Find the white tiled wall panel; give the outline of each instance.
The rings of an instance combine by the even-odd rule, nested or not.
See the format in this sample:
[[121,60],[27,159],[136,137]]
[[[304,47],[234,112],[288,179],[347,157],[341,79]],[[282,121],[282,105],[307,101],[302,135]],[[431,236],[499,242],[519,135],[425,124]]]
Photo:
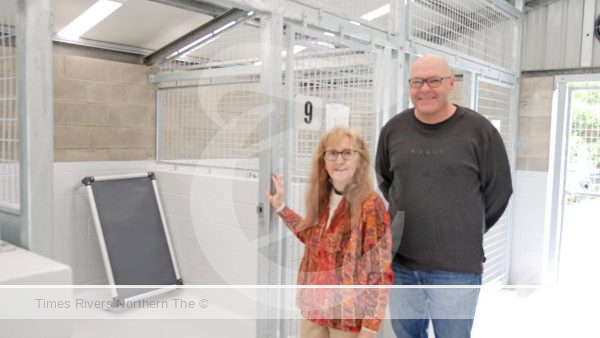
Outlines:
[[[258,183],[256,179],[210,175],[193,172],[177,172],[161,170],[156,172],[167,219],[173,235],[175,248],[187,284],[257,284],[257,221],[256,206],[258,199]],[[191,274],[185,276],[186,271]]]

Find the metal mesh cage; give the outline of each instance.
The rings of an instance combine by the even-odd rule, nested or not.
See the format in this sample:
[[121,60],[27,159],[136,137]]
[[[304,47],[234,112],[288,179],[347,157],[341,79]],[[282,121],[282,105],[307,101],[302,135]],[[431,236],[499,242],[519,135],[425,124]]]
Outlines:
[[[513,103],[515,88],[484,81],[479,81],[477,96],[477,111],[488,118],[498,129],[503,139],[509,158],[512,159],[515,150],[513,146],[512,138],[513,132],[510,120],[510,113]],[[509,257],[509,235],[510,223],[508,217],[511,213],[512,203],[509,206],[501,218],[484,237],[484,249],[487,260],[484,265],[483,283],[488,284],[498,282],[505,282],[508,275],[508,270],[507,257]]]
[[501,135],[510,158],[514,151],[514,146],[512,140],[513,130],[510,122],[511,118],[510,114],[514,100],[515,94],[515,88],[500,84],[484,81],[479,81],[477,96],[477,111],[488,118],[498,129]]
[[[294,60],[294,95],[306,95],[320,98],[324,105],[331,104],[341,104],[350,108],[350,126],[360,132],[371,149],[373,149],[374,131],[374,72],[375,54],[370,54],[320,39],[296,33],[293,45],[307,48],[296,54]],[[325,119],[322,119],[322,130],[300,130],[297,133],[293,158],[294,178],[306,178],[310,167],[310,160],[325,128]]]
[[19,142],[17,100],[16,57],[15,33],[14,22],[16,15],[1,15],[0,18],[0,203],[17,209],[20,202],[19,183]]
[[[230,28],[184,57],[160,65],[161,73],[174,75],[170,83],[161,83],[158,92],[158,161],[191,164],[258,170],[259,128],[263,95],[259,77],[261,30],[256,21],[247,21]],[[286,23],[286,41],[290,41],[289,51],[294,52],[286,64],[292,68],[284,70],[284,102],[290,106],[297,95],[317,97],[326,105],[339,104],[348,107],[350,114],[350,126],[362,133],[372,152],[375,148],[378,82],[377,51],[375,46],[357,46],[357,42],[347,42],[339,37],[330,37],[308,27],[297,27],[292,23]],[[513,71],[516,67],[517,21],[488,1],[468,0],[416,0],[407,3],[408,39],[436,50],[452,50]],[[314,150],[325,128],[325,117],[319,130],[283,130],[290,145],[282,148],[281,162],[287,167],[291,185],[286,193],[286,203],[302,215],[304,211],[305,189]],[[510,112],[513,108],[514,88],[488,81],[478,81],[475,109],[498,125],[512,159],[513,150]],[[506,278],[509,222],[504,216],[485,237],[484,244],[488,260],[485,267],[484,284]],[[359,18],[370,11],[389,5],[395,9],[397,2],[357,2],[298,0],[303,3],[326,9],[343,16]],[[303,249],[299,242],[287,248],[285,283],[294,283]],[[391,20],[389,12],[369,22],[387,29]],[[451,99],[455,102],[466,101],[460,89]],[[459,89],[473,84],[459,82]]]
[[261,101],[260,84],[256,81],[246,81],[215,84],[162,88],[158,89],[159,129],[159,137],[158,152],[160,161],[187,164],[200,164],[210,166],[258,170],[258,124]]
[[[340,104],[349,107],[349,125],[363,136],[372,154],[375,146],[375,92],[376,88],[375,73],[376,54],[349,47],[340,42],[313,34],[294,33],[293,47],[297,51],[293,58],[293,81],[286,81],[286,86],[291,86],[292,97],[287,98],[291,103],[297,95],[309,96],[319,98],[325,107],[329,104]],[[286,203],[300,214],[304,214],[305,206],[305,187],[310,171],[314,152],[326,127],[327,107],[319,130],[294,129],[288,156],[291,179],[291,189],[286,195]],[[304,246],[290,234],[291,245],[288,251],[285,282],[293,285],[296,281],[299,264],[303,254]],[[290,325],[290,333],[298,332],[299,321],[291,320]],[[286,302],[293,305],[295,295],[290,291]]]
[[[165,162],[258,171],[259,118],[262,98],[258,72],[260,30],[256,26],[249,24],[241,24],[224,32],[193,51],[188,56],[162,64],[160,68],[162,74],[172,74],[174,82],[162,83],[157,93],[158,125],[158,161]],[[185,74],[196,70],[203,71],[216,69],[218,73],[196,75],[190,78]],[[253,72],[242,74],[239,66],[256,66]]]
[[409,31],[410,39],[447,48],[517,72],[516,44],[518,33],[518,21],[488,1],[470,0],[416,0],[409,3],[409,11],[408,16],[410,23]]

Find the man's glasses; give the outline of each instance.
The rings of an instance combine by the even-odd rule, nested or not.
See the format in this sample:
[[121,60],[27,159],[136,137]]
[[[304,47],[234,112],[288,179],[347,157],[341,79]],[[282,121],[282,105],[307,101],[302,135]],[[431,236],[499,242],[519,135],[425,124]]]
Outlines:
[[325,160],[332,161],[338,160],[337,159],[340,154],[344,160],[349,160],[353,158],[355,152],[359,152],[358,151],[350,149],[345,149],[341,151],[331,150],[329,150],[325,151],[324,156]]
[[424,83],[427,83],[430,88],[435,88],[441,86],[442,83],[444,79],[448,79],[452,76],[450,75],[451,76],[441,77],[431,77],[426,79],[422,78],[412,78],[408,80],[409,83],[411,88],[413,88],[417,89],[422,87]]

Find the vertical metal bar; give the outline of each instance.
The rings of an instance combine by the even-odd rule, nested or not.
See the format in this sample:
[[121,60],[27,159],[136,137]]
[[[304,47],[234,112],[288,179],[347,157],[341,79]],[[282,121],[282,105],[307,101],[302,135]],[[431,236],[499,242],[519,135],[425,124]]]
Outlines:
[[389,118],[390,91],[392,78],[390,76],[390,70],[392,69],[391,48],[387,47],[377,55],[375,65],[374,78],[374,89],[372,87],[374,103],[374,114],[375,120],[372,126],[373,141],[371,145],[371,154],[375,155],[377,146],[379,134],[378,132]]
[[402,70],[401,68],[402,74],[400,85],[399,88],[400,92],[399,93],[401,100],[401,104],[400,108],[398,112],[400,112],[407,108],[412,107],[412,103],[410,99],[410,89],[408,86],[408,80],[410,77],[410,68],[413,62],[413,56],[407,53],[403,53],[401,62]]
[[[182,99],[181,95],[181,91],[174,91],[173,96],[172,104],[174,108],[172,116],[173,127],[177,127],[176,129],[179,130],[181,127],[182,116],[181,109],[181,105],[178,105],[175,103],[180,102],[180,104]],[[173,152],[171,155],[171,159],[181,159],[181,146],[176,146],[172,148]],[[179,132],[175,133],[175,128],[170,130],[173,135],[174,133],[173,138],[177,140],[176,144],[179,145],[182,137]]]
[[390,8],[390,19],[388,20],[388,24],[387,28],[389,33],[394,34],[397,36],[400,32],[400,23],[403,21],[400,21],[400,11],[399,4],[400,0],[392,0],[389,2]]
[[[507,150],[511,167],[511,175],[514,179],[516,170],[516,146],[517,134],[518,118],[519,90],[518,92],[519,84],[518,77],[516,82],[510,90],[508,95],[511,99],[507,116],[507,140],[510,146]],[[510,273],[512,245],[512,231],[514,208],[514,202],[511,201],[511,205],[509,207],[507,215],[503,216],[507,218],[506,227],[506,252],[504,266],[506,272],[504,277],[503,284],[509,284]]]
[[156,97],[156,101],[155,99],[156,109],[156,124],[155,122],[156,128],[156,144],[155,142],[156,149],[155,160],[160,161],[162,153],[161,145],[163,138],[162,130],[163,126],[161,122],[161,92],[160,88],[155,89]]
[[52,257],[54,240],[53,231],[53,200],[53,154],[54,150],[53,141],[53,127],[52,84],[52,72],[50,0],[18,0],[17,32],[18,106],[19,114],[21,157],[20,167],[21,177],[21,244],[35,252]]
[[175,138],[172,131],[174,127],[175,116],[176,112],[174,108],[174,99],[175,91],[172,89],[166,89],[166,101],[164,107],[163,120],[165,124],[164,128],[165,142],[163,145],[165,149],[163,157],[163,160],[168,160],[174,158],[174,154],[173,147],[175,142]]
[[556,283],[558,274],[558,258],[560,235],[560,229],[562,221],[563,205],[564,168],[566,160],[565,156],[567,148],[564,141],[567,134],[568,113],[567,110],[567,82],[560,77],[558,77],[556,84],[558,88],[557,107],[557,114],[553,114],[550,141],[550,159],[549,178],[551,182],[550,188],[550,200],[546,210],[550,210],[548,225],[548,236],[545,240],[543,257],[547,259],[543,268],[543,283]]
[[194,90],[190,89],[183,92],[183,121],[187,122],[184,127],[183,138],[184,144],[186,145],[184,149],[181,149],[185,152],[182,155],[184,159],[189,159],[191,156],[191,150],[192,146],[191,137],[192,139],[191,133],[191,129],[189,124],[190,122],[190,113],[192,109],[192,94]]
[[477,80],[478,76],[474,71],[465,70],[463,73],[463,81],[462,104],[466,107],[473,109],[476,109],[476,101],[477,91],[476,93],[477,85]]
[[592,65],[592,61],[594,38],[594,22],[596,10],[596,0],[585,0],[584,5],[582,25],[581,45],[580,66],[583,67],[588,67]]
[[[294,85],[295,81],[294,74],[294,52],[293,54],[296,30],[293,25],[289,24],[286,27],[286,37],[285,41],[287,52],[285,70],[285,103],[284,137],[283,166],[284,188],[287,193],[289,203],[292,190],[292,160],[295,155],[295,151],[292,151],[295,137],[295,129],[293,125],[293,120],[295,106],[294,95]],[[280,274],[281,284],[289,285],[294,283],[292,276],[286,267],[292,266],[293,240],[282,231],[281,240],[281,253],[282,261]],[[288,307],[288,300],[292,299],[293,292],[289,289],[281,289],[280,301],[282,316],[280,322],[280,337],[286,337],[291,336],[291,318],[283,314]]]
[[460,104],[465,107],[472,108],[472,106],[470,106],[471,98],[471,79],[473,76],[472,72],[468,70],[464,70],[462,76],[462,83],[461,102]]
[[[263,101],[259,122],[260,142],[259,157],[258,226],[258,276],[257,285],[269,285],[277,281],[279,262],[279,255],[275,241],[278,237],[279,229],[277,217],[273,212],[263,192],[271,187],[271,174],[278,168],[279,156],[279,142],[274,142],[277,137],[278,127],[273,124],[273,116],[278,116],[281,112],[281,89],[282,65],[281,54],[283,30],[283,18],[275,13],[261,19],[261,60],[262,64],[260,78]],[[266,303],[258,303],[258,318],[276,318],[277,314],[272,314],[273,309],[277,306],[276,290],[268,289],[258,289],[258,299]],[[276,337],[278,321],[274,320],[258,320],[257,325],[257,337]]]
[[[512,100],[508,117],[509,120],[510,132],[509,138],[511,143],[509,158],[512,164],[511,171],[512,178],[516,177],[517,161],[518,118],[521,91],[520,90],[521,77],[519,71],[521,67],[523,25],[523,14],[517,20],[517,25],[511,29],[510,23],[505,23],[510,34],[511,30],[513,40],[510,47],[512,53],[508,53],[506,59],[508,59],[505,66],[515,72],[516,75],[512,90]],[[511,207],[508,214],[507,237],[507,252],[512,252],[513,223],[514,207],[514,201]],[[505,265],[508,272],[510,272],[510,266],[511,264],[510,257],[506,257],[506,261]],[[516,5],[521,12],[523,8],[523,3],[517,0]],[[510,273],[507,274],[505,284],[509,284]],[[504,35],[509,37],[509,34]]]
[[480,74],[474,73],[473,72],[470,80],[471,82],[471,91],[470,98],[471,102],[470,107],[471,107],[476,110],[478,110],[477,103],[478,103],[479,93],[479,82]]
[[[7,124],[7,132],[5,136],[5,141],[8,148],[6,161],[8,168],[8,176],[9,178],[7,200],[10,202],[19,195],[15,192],[20,190],[17,180],[12,178],[19,178],[19,167],[15,168],[14,163],[18,165],[19,157],[17,153],[19,152],[18,143],[19,145],[18,134],[15,129],[19,128],[18,123],[18,111],[11,109],[4,122]],[[18,102],[17,95],[17,89],[12,86],[17,86],[16,79],[18,74],[11,74],[11,77],[14,76],[16,80],[9,80],[8,83],[10,89],[9,90],[8,96],[12,98],[14,97],[15,102]],[[13,64],[16,64],[16,58],[13,59]],[[15,38],[15,44],[16,42],[16,36]]]
[[395,68],[396,90],[393,98],[394,104],[391,106],[395,108],[389,119],[407,107],[407,97],[405,88],[409,74],[407,69],[408,65],[407,58],[409,51],[405,49],[408,45],[407,42],[410,38],[410,30],[411,24],[414,19],[411,15],[416,5],[410,1],[403,1],[399,0],[397,6],[397,20],[399,20],[397,45],[399,46],[398,52],[396,57]]
[[158,161],[162,161],[166,159],[168,152],[168,148],[164,145],[168,143],[166,140],[168,137],[167,130],[168,126],[167,119],[169,112],[167,108],[168,98],[168,89],[158,88],[157,93],[159,106],[156,107],[159,109],[157,116],[157,126],[161,129],[157,129],[157,134],[161,135],[161,140],[159,144],[160,149],[157,149],[157,157]]
[[201,156],[201,150],[198,144],[198,134],[201,132],[195,127],[198,125],[196,121],[199,117],[198,111],[201,111],[200,106],[201,102],[200,97],[200,87],[195,88],[190,88],[189,91],[190,102],[188,110],[188,117],[190,132],[190,138],[188,142],[190,149],[187,155],[189,159],[199,159]]
[[405,54],[403,50],[399,49],[396,54],[392,61],[392,65],[393,69],[391,73],[392,75],[392,82],[391,87],[393,90],[392,92],[390,106],[391,110],[387,112],[383,112],[382,120],[385,123],[392,117],[399,113],[403,105],[402,99],[404,90],[403,89],[403,81],[404,83],[406,78],[404,75],[404,64]]
[[[0,136],[1,149],[0,154],[1,175],[0,177],[5,183],[2,184],[2,189],[0,198],[4,201],[10,201],[10,196],[8,193],[10,182],[10,164],[6,155],[6,146],[8,142],[8,138],[6,136],[6,129],[8,122],[7,112],[8,112],[9,93],[6,92],[11,81],[8,75],[8,68],[10,64],[8,58],[8,52],[10,49],[10,35],[6,32],[2,32],[1,45],[2,53],[0,56],[2,63],[1,69],[3,70],[2,79],[2,93],[0,93],[0,97],[2,98],[2,113],[0,117],[0,121],[2,125]],[[8,26],[4,21],[3,15],[0,19],[0,27],[3,29]]]
[[[16,40],[15,33],[7,32],[6,39],[5,49],[8,53],[6,55],[6,84],[8,89],[5,98],[6,98],[7,110],[3,117],[4,117],[3,123],[5,127],[3,138],[3,142],[5,149],[3,160],[6,167],[6,192],[5,201],[17,207],[15,211],[18,215],[19,197],[19,170],[18,165],[19,161],[18,150],[18,134],[16,131],[18,120],[16,104],[17,100],[16,89],[16,53],[14,52]],[[5,22],[7,28],[10,26],[8,22]]]

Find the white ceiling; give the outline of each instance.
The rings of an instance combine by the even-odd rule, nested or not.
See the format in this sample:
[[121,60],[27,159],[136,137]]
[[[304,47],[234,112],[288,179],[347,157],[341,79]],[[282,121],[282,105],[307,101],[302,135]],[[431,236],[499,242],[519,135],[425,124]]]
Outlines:
[[[189,11],[147,0],[125,0],[122,6],[101,22],[83,35],[82,39],[91,40],[153,50],[160,48],[209,21],[214,19],[210,16]],[[54,34],[59,31],[97,1],[95,0],[52,0],[52,9],[54,16]]]

